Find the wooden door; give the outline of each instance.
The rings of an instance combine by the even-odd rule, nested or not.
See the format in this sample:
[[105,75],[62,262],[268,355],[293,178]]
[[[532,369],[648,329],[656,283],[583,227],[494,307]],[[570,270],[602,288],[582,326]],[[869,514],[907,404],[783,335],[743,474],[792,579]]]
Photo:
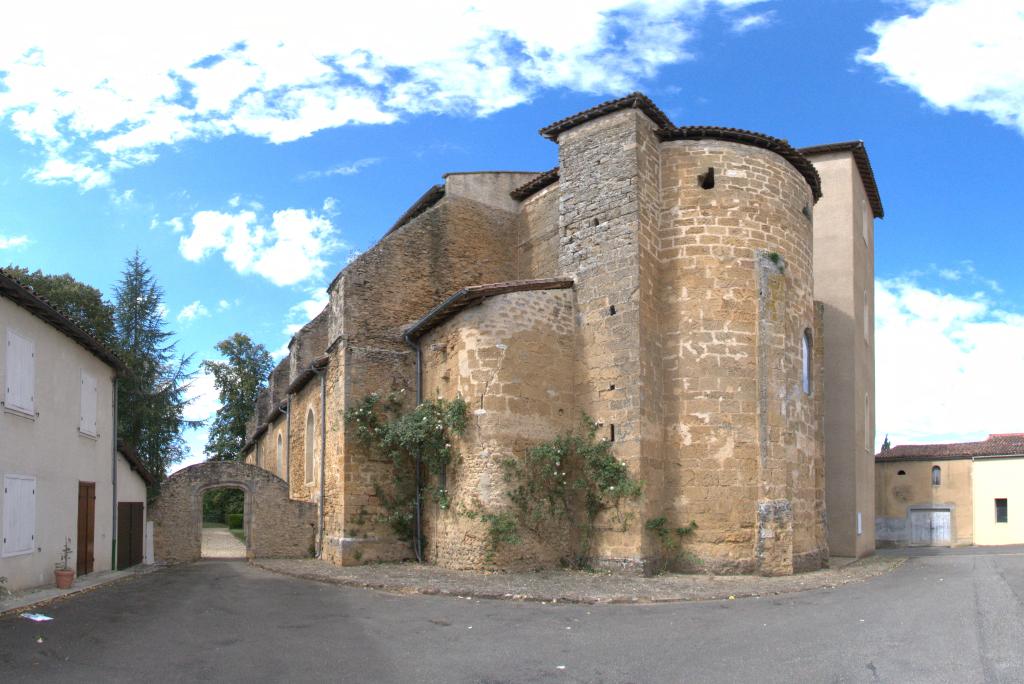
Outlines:
[[143,556],[143,522],[144,504],[140,502],[118,502],[118,509],[117,564],[118,571],[141,563]]
[[95,536],[95,483],[80,482],[79,486],[76,567],[76,573],[80,576],[92,572],[94,568]]

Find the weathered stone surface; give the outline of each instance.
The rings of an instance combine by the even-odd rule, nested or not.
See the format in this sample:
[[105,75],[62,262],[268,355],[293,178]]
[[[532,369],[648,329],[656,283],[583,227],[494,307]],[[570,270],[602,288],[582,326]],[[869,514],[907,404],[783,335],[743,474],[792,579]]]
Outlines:
[[157,562],[175,563],[199,560],[201,551],[202,503],[205,491],[224,487],[240,489],[245,493],[245,510],[244,525],[247,542],[247,556],[270,558],[309,557],[312,553],[316,520],[316,507],[308,503],[290,500],[285,481],[254,465],[232,462],[205,462],[178,471],[163,482],[160,494],[150,507],[150,519],[154,521],[154,552]]
[[[614,441],[614,453],[645,486],[642,498],[599,522],[591,559],[596,565],[639,570],[673,565],[711,572],[781,574],[814,568],[827,561],[823,455],[823,314],[813,299],[811,187],[806,176],[781,155],[757,145],[714,139],[665,140],[644,109],[620,108],[559,133],[559,180],[517,203],[504,190],[530,179],[530,174],[453,174],[423,210],[344,269],[329,286],[330,305],[291,343],[290,374],[322,353],[329,359],[320,376],[291,391],[288,414],[274,415],[262,396],[250,460],[287,478],[292,497],[317,504],[323,490],[323,557],[341,565],[408,558],[411,550],[384,525],[376,488],[393,478],[392,465],[362,452],[343,413],[372,392],[403,392],[411,408],[417,389],[417,354],[402,335],[426,313],[464,286],[560,276],[574,280],[573,290],[515,292],[494,296],[443,321],[419,340],[423,398],[464,396],[474,412],[472,425],[459,447],[464,460],[450,471],[451,509],[426,506],[427,559],[452,568],[551,566],[572,547],[573,539],[534,530],[518,546],[490,551],[483,525],[459,513],[463,510],[504,510],[509,504],[499,460],[521,457],[531,445],[574,427],[582,411],[600,423],[600,437]],[[646,520],[665,516],[669,529],[698,523],[678,554],[643,527]],[[276,461],[276,443],[283,430],[287,447],[284,469]],[[805,338],[811,343],[807,389],[803,381]],[[713,167],[715,184],[701,182]]]

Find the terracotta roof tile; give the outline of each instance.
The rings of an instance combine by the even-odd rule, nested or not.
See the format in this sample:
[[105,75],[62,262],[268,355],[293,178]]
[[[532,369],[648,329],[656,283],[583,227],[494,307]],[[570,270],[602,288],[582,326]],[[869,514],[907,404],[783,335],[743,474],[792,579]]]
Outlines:
[[40,319],[46,322],[70,338],[116,370],[120,374],[126,373],[127,369],[123,362],[116,354],[65,314],[55,305],[45,298],[36,293],[34,289],[12,277],[4,270],[0,268],[0,296],[7,298]]
[[513,190],[509,195],[514,199],[518,201],[522,201],[537,192],[559,180],[559,167],[556,167],[546,172],[540,174],[526,183]]
[[602,116],[624,109],[634,108],[642,111],[660,128],[672,127],[672,123],[664,113],[645,95],[639,92],[634,92],[624,97],[606,102],[555,122],[543,128],[539,132],[542,136],[555,142],[561,133]]
[[459,290],[433,308],[422,318],[411,326],[405,333],[406,341],[413,341],[450,318],[463,309],[476,304],[489,297],[514,292],[557,289],[567,289],[573,287],[574,281],[570,278],[545,278],[471,286]]
[[877,462],[924,460],[941,460],[964,459],[978,457],[1024,456],[1024,433],[1007,433],[1005,434],[992,434],[985,441],[955,443],[912,445],[899,445],[875,455]]

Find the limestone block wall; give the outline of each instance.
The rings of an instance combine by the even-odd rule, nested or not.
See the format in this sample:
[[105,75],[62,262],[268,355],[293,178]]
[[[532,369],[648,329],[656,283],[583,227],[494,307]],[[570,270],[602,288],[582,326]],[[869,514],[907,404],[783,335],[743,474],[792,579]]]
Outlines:
[[[642,330],[651,329],[650,310],[641,310],[642,284],[655,275],[646,273],[654,265],[648,255],[641,257],[641,240],[649,253],[658,214],[642,204],[656,197],[657,159],[654,125],[640,110],[627,109],[596,119],[562,133],[558,138],[561,194],[559,219],[560,237],[558,263],[561,274],[575,278],[577,314],[576,395],[578,406],[602,425],[602,436],[615,441],[615,455],[626,462],[635,476],[648,483],[660,479],[660,428],[656,416],[644,416],[658,400],[645,396],[644,377],[650,381],[651,371],[641,369]],[[637,528],[623,532],[609,521],[599,521],[599,532],[595,540],[596,562],[614,565],[641,566],[646,553],[644,536]],[[654,434],[644,437],[644,425],[654,428]],[[635,512],[642,522],[646,508]]]
[[[288,458],[289,466],[288,481],[291,498],[316,503],[318,499],[320,475],[319,468],[322,446],[320,434],[321,419],[320,390],[320,379],[314,375],[291,396],[290,408],[291,416],[290,437]],[[306,465],[306,449],[310,449],[312,457],[312,468],[307,472]],[[307,430],[312,418],[312,431]]]
[[154,552],[156,561],[163,563],[191,562],[200,559],[201,546],[202,502],[204,492],[221,487],[237,488],[245,492],[244,524],[247,541],[247,556],[251,558],[308,557],[313,544],[316,521],[316,507],[308,503],[289,500],[286,482],[258,467],[238,462],[205,462],[178,471],[163,482],[160,494],[150,507],[149,519],[154,521]]
[[292,383],[305,371],[311,366],[314,361],[325,353],[328,345],[327,339],[328,335],[329,312],[326,308],[298,331],[289,342],[289,353],[286,359],[288,370],[288,382]]
[[434,502],[427,503],[424,527],[428,560],[448,568],[475,569],[496,566],[508,569],[552,567],[569,554],[573,543],[563,527],[544,526],[535,530],[519,528],[520,544],[499,546],[496,553],[489,548],[486,523],[467,517],[466,512],[512,512],[501,465],[504,458],[522,459],[530,447],[579,426],[579,418],[574,399],[573,365],[575,332],[571,289],[514,292],[490,298],[478,305],[466,309],[419,340],[424,356],[424,396],[429,399],[462,397],[470,405],[471,417],[468,431],[456,445],[460,458],[448,471],[449,509],[443,510]]
[[517,247],[516,256],[517,262],[516,279],[521,280],[554,277],[559,275],[558,261],[559,243],[559,217],[560,189],[557,181],[529,197],[522,204],[516,224],[517,232]]
[[398,351],[360,346],[340,345],[338,351],[344,361],[336,365],[343,371],[341,376],[331,378],[328,399],[328,446],[326,466],[324,558],[339,564],[347,564],[406,559],[413,555],[410,542],[398,540],[382,517],[387,511],[377,497],[377,486],[387,486],[394,476],[392,463],[365,449],[356,441],[354,428],[344,422],[344,411],[350,402],[359,403],[370,393],[386,394],[397,391],[407,397],[406,409],[412,409],[415,404],[415,358],[411,350]]
[[[811,263],[811,224],[803,209],[814,202],[806,181],[787,161],[767,150],[725,141],[687,140],[661,143],[660,321],[663,329],[664,399],[667,451],[671,456],[665,472],[665,502],[680,525],[695,519],[699,527],[688,547],[710,571],[784,573],[793,571],[795,547],[800,549],[799,566],[819,564],[824,551],[818,532],[823,522],[815,519],[821,466],[818,394],[802,390],[802,342],[805,331],[816,330]],[[715,167],[715,187],[704,190],[697,177]],[[798,531],[799,543],[794,541],[794,523],[797,530],[815,530],[809,537]]]
[[[379,462],[357,445],[343,419],[345,409],[371,393],[407,389],[411,406],[415,399],[415,357],[402,338],[404,330],[452,293],[465,286],[515,279],[516,213],[507,191],[530,176],[521,174],[484,174],[483,179],[457,175],[445,180],[449,191],[437,204],[388,235],[340,273],[329,289],[329,343],[333,348],[328,395],[324,557],[343,564],[403,558],[410,552],[407,544],[395,541],[388,528],[377,520],[384,513],[374,492],[374,484],[391,479],[390,463]],[[499,186],[505,194],[490,201],[485,190]]]

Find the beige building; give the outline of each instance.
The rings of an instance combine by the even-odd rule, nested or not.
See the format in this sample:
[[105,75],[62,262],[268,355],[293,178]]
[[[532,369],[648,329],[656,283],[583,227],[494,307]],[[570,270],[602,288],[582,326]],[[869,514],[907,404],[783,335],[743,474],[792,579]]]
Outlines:
[[0,497],[0,524],[3,536],[0,546],[0,575],[7,578],[6,588],[13,590],[52,583],[54,564],[58,562],[66,539],[70,539],[71,555],[68,565],[80,574],[111,569],[116,561],[117,502],[145,504],[144,467],[116,454],[114,404],[116,377],[123,364],[108,350],[30,289],[0,272],[0,375],[4,380],[3,405],[0,414],[0,476],[4,481]]
[[863,144],[849,143],[797,150],[783,140],[755,132],[715,127],[677,127],[644,95],[634,94],[565,118],[540,131],[558,146],[559,166],[545,173],[491,172],[451,174],[424,194],[373,247],[344,269],[329,286],[329,306],[292,339],[289,355],[272,373],[248,433],[246,459],[288,480],[291,497],[319,504],[318,555],[342,564],[409,557],[409,544],[395,538],[384,524],[380,491],[392,480],[391,465],[363,449],[342,414],[372,392],[406,391],[406,397],[466,399],[474,418],[457,447],[462,458],[448,474],[449,507],[427,501],[422,511],[427,560],[451,567],[533,567],[555,565],[572,545],[572,538],[524,534],[521,544],[491,551],[484,525],[461,510],[508,511],[509,500],[500,462],[522,457],[531,446],[578,426],[581,412],[591,416],[645,491],[626,514],[631,526],[602,518],[590,555],[594,564],[647,570],[664,560],[665,549],[643,522],[664,517],[670,526],[698,523],[685,548],[703,571],[781,574],[822,566],[832,544],[840,553],[859,556],[873,549],[872,529],[856,522],[873,519],[871,443],[873,439],[872,220],[883,212]]
[[1017,544],[1024,543],[1024,498],[1016,496],[1024,483],[1024,434],[996,434],[981,442],[897,446],[876,455],[876,536],[879,546],[924,545],[952,546]]

